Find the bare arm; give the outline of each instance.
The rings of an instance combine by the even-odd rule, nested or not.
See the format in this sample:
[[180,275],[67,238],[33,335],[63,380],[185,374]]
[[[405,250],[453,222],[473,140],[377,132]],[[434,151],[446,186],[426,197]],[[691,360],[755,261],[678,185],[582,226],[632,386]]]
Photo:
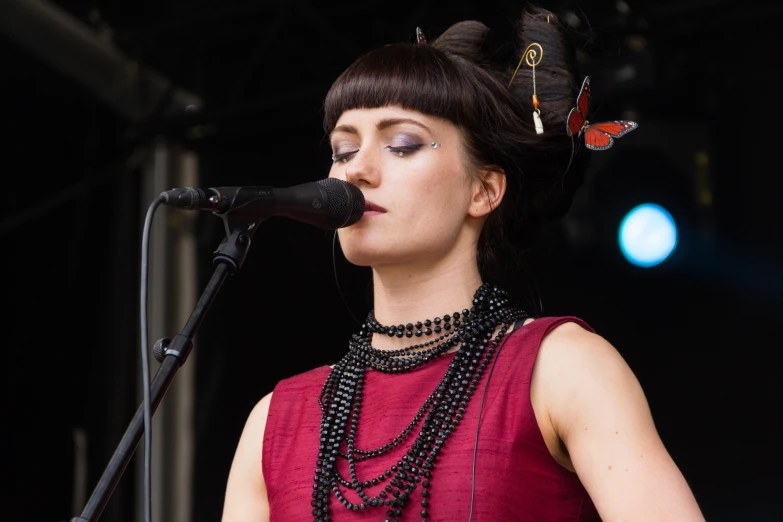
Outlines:
[[261,399],[253,409],[250,414],[244,428],[233,459],[228,478],[222,517],[222,522],[269,522],[269,509],[265,484],[262,469],[262,451],[264,432],[271,397],[271,393]]
[[543,340],[536,366],[541,394],[544,399],[545,409],[554,431],[563,443],[574,469],[588,492],[604,522],[624,521],[645,522],[703,522],[704,518],[685,479],[665,448],[654,425],[647,401],[636,377],[616,349],[605,340],[573,323],[568,323],[557,328]]

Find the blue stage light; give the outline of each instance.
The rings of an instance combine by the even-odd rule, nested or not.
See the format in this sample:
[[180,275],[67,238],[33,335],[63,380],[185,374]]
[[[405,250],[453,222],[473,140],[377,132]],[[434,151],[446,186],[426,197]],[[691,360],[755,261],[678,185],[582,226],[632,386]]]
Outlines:
[[645,203],[630,210],[623,219],[620,225],[618,237],[621,251],[627,260],[634,265],[642,267],[652,267],[664,261],[673,251],[677,244],[677,228],[671,215],[661,206],[651,203]]

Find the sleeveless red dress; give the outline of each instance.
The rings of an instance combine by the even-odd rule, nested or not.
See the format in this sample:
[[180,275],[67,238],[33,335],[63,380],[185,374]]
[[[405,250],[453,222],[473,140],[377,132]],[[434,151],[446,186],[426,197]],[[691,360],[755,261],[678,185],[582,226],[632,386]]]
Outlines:
[[[588,325],[575,317],[552,317],[538,319],[513,331],[500,349],[492,373],[488,368],[468,405],[463,420],[443,447],[432,475],[427,521],[450,522],[458,521],[485,522],[514,521],[537,522],[591,522],[600,520],[591,500],[576,475],[560,466],[550,455],[536,421],[530,398],[530,382],[537,353],[543,336],[564,322],[575,322],[592,332]],[[266,484],[272,522],[314,521],[311,504],[319,439],[321,416],[318,397],[331,368],[324,366],[281,381],[274,387],[264,436],[262,469]],[[445,372],[454,354],[447,354],[408,373],[393,375],[368,369],[365,379],[361,415],[356,440],[356,447],[367,449],[383,446],[407,426]],[[380,457],[355,463],[359,481],[376,477],[400,459],[412,442],[406,440],[398,449]],[[374,507],[361,511],[349,511],[332,496],[330,503],[332,520],[336,522],[372,521],[379,522],[388,519],[385,507]],[[421,486],[414,490],[399,522],[421,521]],[[349,477],[347,461],[338,458],[338,468],[343,477]],[[385,483],[365,489],[370,498],[376,495]],[[344,492],[350,501],[360,502],[358,495],[352,491]],[[479,409],[482,417],[477,444],[476,438]],[[475,451],[475,480],[473,473]]]

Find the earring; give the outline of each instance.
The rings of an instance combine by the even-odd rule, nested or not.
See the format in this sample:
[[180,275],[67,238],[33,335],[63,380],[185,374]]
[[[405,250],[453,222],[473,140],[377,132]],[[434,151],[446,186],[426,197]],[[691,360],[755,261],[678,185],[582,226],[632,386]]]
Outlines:
[[433,142],[432,141],[431,146],[434,150],[436,148],[441,144],[436,143],[438,142]]

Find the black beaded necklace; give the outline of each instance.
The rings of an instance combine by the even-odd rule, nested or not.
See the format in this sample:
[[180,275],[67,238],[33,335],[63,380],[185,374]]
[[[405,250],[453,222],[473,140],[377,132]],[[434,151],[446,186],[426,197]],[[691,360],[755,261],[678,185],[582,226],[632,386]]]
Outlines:
[[[331,492],[349,510],[365,510],[380,506],[386,509],[385,522],[396,522],[417,486],[422,486],[421,517],[426,522],[431,501],[430,484],[439,452],[462,419],[466,408],[497,348],[510,326],[527,315],[520,310],[509,306],[507,292],[485,283],[475,292],[471,309],[426,321],[396,326],[384,326],[377,322],[372,311],[358,334],[354,334],[349,343],[349,352],[334,366],[323,387],[319,400],[322,412],[319,449],[315,472],[311,505],[315,522],[328,522],[332,521],[330,504]],[[376,449],[360,449],[355,446],[365,372],[369,368],[388,373],[403,373],[427,363],[446,353],[461,343],[443,377],[407,426],[389,442]],[[404,442],[421,423],[418,435],[400,460],[374,477],[362,480],[356,474],[355,463],[384,455]],[[441,334],[436,338],[398,350],[378,350],[371,346],[372,333],[385,333],[390,336],[405,337]],[[350,480],[338,474],[336,463],[339,457],[348,461]],[[355,491],[360,500],[356,502],[349,501],[339,486]],[[388,481],[377,495],[370,497],[364,490]],[[499,327],[498,335],[492,340],[492,333]]]

